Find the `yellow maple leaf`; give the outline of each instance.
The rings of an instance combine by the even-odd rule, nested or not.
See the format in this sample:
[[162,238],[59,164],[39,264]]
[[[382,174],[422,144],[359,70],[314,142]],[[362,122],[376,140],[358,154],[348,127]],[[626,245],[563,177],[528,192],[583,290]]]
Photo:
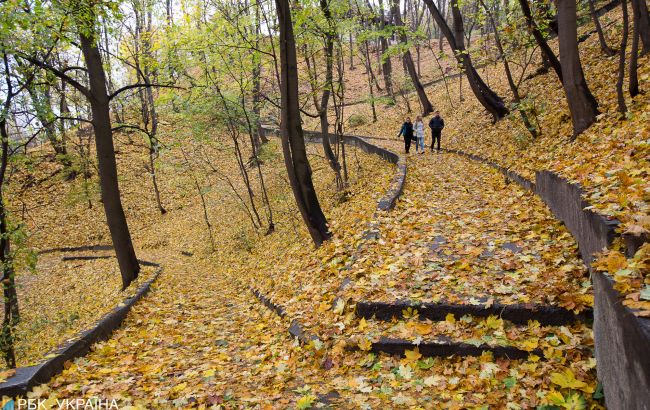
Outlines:
[[177,393],[181,392],[182,391],[187,387],[187,383],[185,382],[184,382],[177,385],[172,388],[172,392]]
[[357,345],[363,351],[370,351],[372,348],[372,342],[369,340],[364,338],[359,341]]
[[402,314],[405,319],[417,318],[418,317],[418,313],[417,309],[413,309],[412,307],[408,307],[408,308],[402,310]]
[[552,391],[546,395],[546,399],[551,403],[556,405],[561,406],[565,404],[565,400],[563,396],[560,392],[554,390]]
[[334,313],[338,314],[342,314],[344,310],[345,306],[345,302],[344,300],[339,298],[339,299],[336,300],[335,306],[333,310]]
[[522,348],[527,351],[531,351],[535,349],[539,346],[539,339],[535,338],[525,340],[522,344]]
[[303,396],[297,400],[296,405],[297,409],[301,409],[301,410],[310,408],[313,404],[316,399],[317,399],[316,396],[310,395],[305,395],[307,396]]
[[576,379],[574,373],[568,368],[561,373],[551,373],[551,382],[558,385],[563,388],[568,388],[577,390],[581,390],[587,393],[593,393],[594,389],[593,387],[582,381]]
[[418,348],[417,347],[413,350],[406,350],[404,354],[405,354],[405,361],[408,362],[415,362],[421,358],[422,354],[420,353]]
[[0,372],[0,383],[5,381],[8,378],[14,375],[15,373],[15,369],[9,369],[11,370],[7,370]]
[[413,329],[419,334],[422,335],[426,335],[431,334],[433,330],[431,325],[426,323],[416,323],[412,325]]
[[454,324],[456,321],[455,317],[452,313],[448,313],[445,318],[445,320],[449,323]]
[[610,251],[607,255],[599,260],[597,264],[597,268],[603,269],[613,274],[619,270],[627,267],[627,260],[624,255],[620,252],[616,251]]
[[327,310],[331,309],[332,305],[324,302],[321,302],[318,307],[318,311],[323,312],[327,311]]
[[503,327],[503,320],[494,315],[491,315],[486,318],[486,322],[485,322],[487,327],[493,329],[499,329]]
[[628,186],[633,184],[634,180],[628,176],[625,172],[621,170],[620,172],[619,170],[616,174],[621,182],[624,186]]
[[364,317],[359,321],[358,328],[361,332],[362,331],[367,327],[367,322]]

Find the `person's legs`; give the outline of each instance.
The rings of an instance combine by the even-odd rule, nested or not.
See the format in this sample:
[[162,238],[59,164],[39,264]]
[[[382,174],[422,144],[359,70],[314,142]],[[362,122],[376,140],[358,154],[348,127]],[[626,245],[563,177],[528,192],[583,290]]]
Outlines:
[[441,130],[432,130],[432,141],[431,150],[435,149],[434,148],[434,144],[438,145],[437,146],[437,150],[440,151],[440,146]]
[[418,140],[420,147],[420,151],[423,152],[425,151],[424,135],[422,135],[418,138],[419,142]]
[[404,139],[405,143],[405,151],[408,155],[410,147],[411,143],[411,139],[409,137],[405,137]]

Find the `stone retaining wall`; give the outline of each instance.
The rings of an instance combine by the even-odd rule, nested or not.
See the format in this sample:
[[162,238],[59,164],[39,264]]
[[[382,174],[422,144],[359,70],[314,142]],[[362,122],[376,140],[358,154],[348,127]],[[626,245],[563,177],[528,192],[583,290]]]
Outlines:
[[[650,410],[650,319],[636,317],[631,310],[622,304],[622,297],[613,287],[614,283],[610,277],[591,268],[595,253],[600,252],[609,247],[618,234],[616,230],[620,222],[605,217],[589,209],[590,204],[583,199],[584,191],[578,184],[572,183],[550,171],[537,171],[535,184],[517,174],[485,158],[457,150],[446,150],[485,163],[499,171],[526,189],[533,190],[547,205],[558,219],[564,223],[577,242],[581,256],[591,273],[594,291],[594,333],[596,352],[598,378],[604,386],[606,404],[610,409],[621,410],[641,409]],[[641,244],[648,240],[648,236],[634,237],[623,235],[627,248],[628,256],[632,256]]]
[[490,160],[480,156],[459,150],[451,149],[445,149],[441,149],[446,152],[454,153],[476,161],[484,163],[504,174],[504,176],[508,178],[519,185],[526,190],[535,191],[535,184],[529,180],[517,173],[513,171],[501,166]]
[[616,229],[619,223],[615,220],[610,220],[588,209],[590,204],[583,199],[584,192],[578,185],[570,183],[565,179],[550,171],[537,171],[536,176],[536,192],[548,206],[557,218],[563,222],[574,237],[578,243],[582,258],[586,265],[590,266],[595,253],[601,252],[611,244],[616,234]]
[[588,209],[589,205],[583,198],[583,191],[580,187],[549,171],[539,171],[536,176],[536,192],[546,203],[559,220],[563,221],[578,243],[583,260],[590,268],[594,290],[594,323],[593,327],[595,340],[598,377],[604,387],[606,405],[611,409],[650,409],[650,319],[636,317],[631,310],[622,304],[622,296],[614,289],[612,279],[604,273],[595,271],[590,266],[595,254],[607,248],[616,236],[617,221],[608,219]]

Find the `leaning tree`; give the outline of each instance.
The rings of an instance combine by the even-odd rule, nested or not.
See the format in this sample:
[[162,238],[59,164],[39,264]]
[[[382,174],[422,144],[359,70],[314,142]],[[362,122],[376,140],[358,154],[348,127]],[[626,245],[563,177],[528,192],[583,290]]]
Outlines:
[[298,79],[296,48],[291,15],[291,9],[288,0],[275,0],[279,25],[280,59],[281,119],[281,131],[283,155],[290,183],[298,208],[315,245],[319,246],[331,237],[326,218],[321,208],[312,180],[312,174],[306,150],[299,106]]
[[577,26],[577,11],[576,0],[557,0],[558,24],[558,35],[563,82],[564,89],[571,114],[573,126],[573,138],[580,134],[595,122],[598,114],[598,104],[587,85],[584,75],[578,49]]
[[424,0],[431,14],[450,45],[458,62],[462,67],[474,94],[478,100],[493,117],[495,121],[502,118],[507,115],[509,111],[502,98],[498,95],[485,83],[476,70],[472,62],[469,52],[465,47],[464,42],[465,37],[462,17],[457,0],[452,0],[451,6],[452,10],[454,32],[449,27],[446,20],[432,0]]

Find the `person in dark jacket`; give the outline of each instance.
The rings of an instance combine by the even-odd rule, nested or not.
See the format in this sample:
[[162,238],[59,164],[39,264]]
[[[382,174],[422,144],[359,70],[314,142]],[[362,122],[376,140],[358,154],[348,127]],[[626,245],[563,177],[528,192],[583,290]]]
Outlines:
[[440,149],[441,132],[445,125],[444,120],[440,115],[439,111],[436,111],[434,116],[429,122],[429,127],[431,128],[432,136],[431,151],[433,151],[434,145],[437,140],[437,150],[439,153]]
[[403,124],[397,137],[399,138],[401,135],[404,139],[405,145],[405,153],[409,153],[411,142],[414,136],[413,124],[408,116]]

